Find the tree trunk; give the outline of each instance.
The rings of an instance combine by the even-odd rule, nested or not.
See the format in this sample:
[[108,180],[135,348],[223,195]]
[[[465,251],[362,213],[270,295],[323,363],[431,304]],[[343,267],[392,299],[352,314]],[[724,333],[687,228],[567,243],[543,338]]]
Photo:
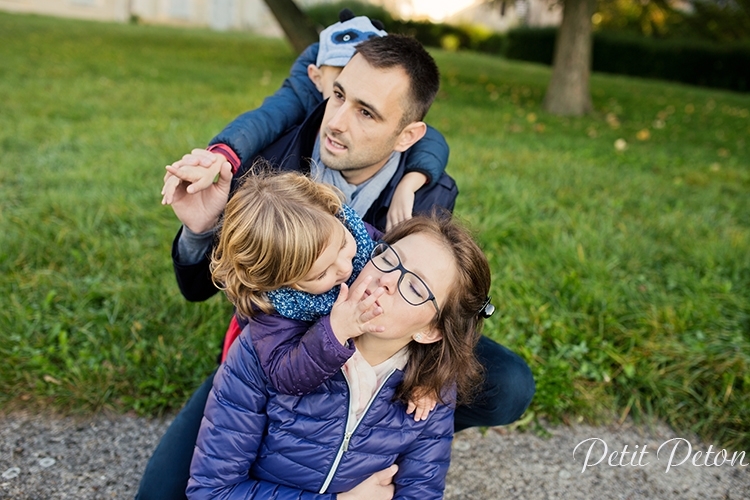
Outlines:
[[267,5],[280,25],[288,39],[297,53],[301,53],[311,44],[319,41],[318,36],[318,32],[313,21],[299,9],[294,0],[264,0]]
[[591,34],[592,30],[591,19],[595,9],[595,0],[564,0],[563,20],[556,39],[552,76],[544,100],[543,108],[551,113],[561,115],[583,115],[593,110],[589,84],[591,68],[592,38]]

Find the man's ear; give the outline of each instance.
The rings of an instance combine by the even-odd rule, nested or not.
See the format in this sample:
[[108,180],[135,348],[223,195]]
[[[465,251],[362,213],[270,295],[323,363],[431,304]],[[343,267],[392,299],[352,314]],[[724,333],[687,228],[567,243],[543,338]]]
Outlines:
[[322,74],[320,69],[314,64],[308,64],[307,70],[308,76],[313,83],[316,87],[319,92],[323,93],[322,82]]
[[423,137],[426,133],[426,124],[421,121],[413,122],[407,125],[401,132],[397,138],[394,150],[399,152],[403,152],[407,150]]
[[413,336],[413,339],[417,342],[423,344],[430,344],[438,341],[443,338],[442,332],[441,332],[435,328],[429,328]]

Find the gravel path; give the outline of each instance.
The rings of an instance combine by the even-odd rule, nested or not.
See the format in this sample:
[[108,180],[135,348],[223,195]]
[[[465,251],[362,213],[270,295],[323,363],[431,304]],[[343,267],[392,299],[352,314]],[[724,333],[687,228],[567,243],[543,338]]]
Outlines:
[[[503,498],[542,499],[750,499],[750,449],[740,465],[740,456],[735,454],[735,466],[730,465],[731,452],[723,466],[705,466],[707,445],[690,436],[676,434],[663,424],[650,429],[626,425],[618,428],[580,426],[548,428],[551,436],[544,438],[531,433],[490,429],[484,434],[471,428],[456,435],[445,498],[452,500],[486,500]],[[139,418],[130,415],[112,416],[100,415],[87,419],[13,413],[0,416],[0,499],[132,499],[147,459],[170,421]],[[576,445],[590,438],[602,439],[608,445],[608,456],[628,445],[628,455],[614,455],[613,466],[606,465],[607,459],[596,465],[604,450],[603,442],[597,441],[590,454],[589,467],[582,471],[592,440],[580,445],[573,461]],[[678,440],[665,444],[657,461],[656,450],[665,442],[679,436],[680,440],[668,473],[669,455]],[[721,463],[723,457],[714,447],[707,464]],[[696,466],[689,460],[678,466],[688,450],[690,442]],[[637,444],[639,453],[646,445],[646,453],[633,456],[630,452]]]

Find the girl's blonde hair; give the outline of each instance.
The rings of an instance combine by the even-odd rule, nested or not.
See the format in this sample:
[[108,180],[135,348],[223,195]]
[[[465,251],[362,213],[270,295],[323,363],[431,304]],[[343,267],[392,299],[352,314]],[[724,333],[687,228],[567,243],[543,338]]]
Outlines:
[[294,284],[304,278],[329,242],[337,223],[335,216],[342,210],[343,195],[334,187],[318,183],[299,173],[276,174],[265,172],[251,172],[244,179],[241,185],[227,205],[221,226],[218,245],[213,250],[211,261],[212,278],[217,287],[223,290],[242,316],[250,317],[259,311],[271,313],[273,308],[267,297],[266,292]]

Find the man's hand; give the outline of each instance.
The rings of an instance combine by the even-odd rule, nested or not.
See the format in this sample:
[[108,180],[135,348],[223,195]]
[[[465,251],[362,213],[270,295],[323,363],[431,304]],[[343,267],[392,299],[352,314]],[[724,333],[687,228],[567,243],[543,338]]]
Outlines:
[[427,181],[427,177],[423,174],[419,172],[408,172],[402,178],[395,189],[387,215],[386,230],[387,231],[400,222],[411,218],[414,205],[415,194]]
[[336,498],[339,500],[391,500],[395,492],[395,488],[393,484],[393,477],[398,470],[398,466],[394,464],[388,468],[375,473],[348,492],[339,493]]
[[[191,193],[185,182],[175,182],[174,178],[178,178],[183,167],[174,168],[174,164],[166,167],[168,171],[164,178],[165,190],[168,184],[173,190],[169,202],[179,220],[194,233],[203,233],[215,227],[228,201],[232,177],[231,164],[225,160],[220,163],[219,178],[216,183],[212,183],[205,189]],[[185,155],[182,160],[195,161],[204,164],[214,165],[218,158],[225,158],[205,150],[196,149],[189,155]],[[204,169],[204,167],[194,167]]]
[[343,346],[349,338],[357,337],[368,332],[384,332],[384,327],[369,323],[384,311],[376,304],[377,299],[386,291],[382,286],[368,296],[364,294],[373,277],[367,276],[360,285],[349,291],[347,284],[341,284],[340,292],[332,308],[330,315],[330,320],[332,331]]

